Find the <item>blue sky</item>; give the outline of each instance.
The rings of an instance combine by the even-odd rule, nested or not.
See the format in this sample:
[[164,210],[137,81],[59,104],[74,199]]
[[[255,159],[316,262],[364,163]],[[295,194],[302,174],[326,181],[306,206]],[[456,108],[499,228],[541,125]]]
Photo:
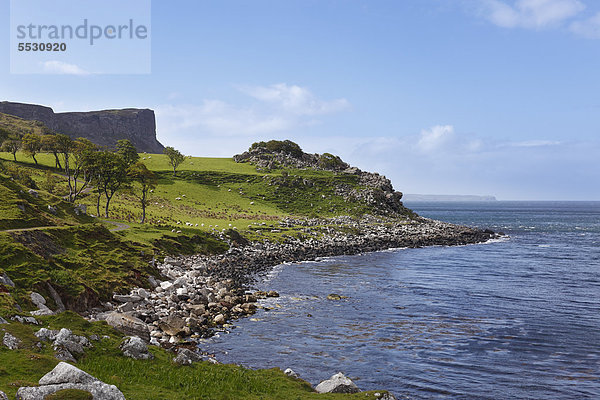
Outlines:
[[293,139],[309,152],[332,152],[362,169],[380,172],[391,178],[396,189],[408,193],[463,194],[494,195],[503,200],[600,200],[600,55],[600,3],[590,0],[419,0],[188,1],[152,1],[152,73],[139,75],[92,75],[76,67],[54,70],[55,74],[9,74],[9,0],[0,0],[2,34],[0,40],[0,99],[49,105],[59,112],[129,107],[150,108],[156,110],[159,141],[194,156],[229,156],[241,152],[256,140]]

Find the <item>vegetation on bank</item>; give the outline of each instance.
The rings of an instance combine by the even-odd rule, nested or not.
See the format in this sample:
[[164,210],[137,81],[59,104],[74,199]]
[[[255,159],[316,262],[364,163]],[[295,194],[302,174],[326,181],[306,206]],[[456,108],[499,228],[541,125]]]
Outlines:
[[18,350],[11,350],[0,345],[0,389],[13,399],[20,386],[36,386],[39,379],[58,364],[51,344],[41,345],[34,333],[43,326],[52,329],[70,328],[74,334],[88,337],[95,335],[100,340],[91,340],[93,347],[78,358],[76,366],[106,383],[116,385],[128,400],[222,399],[251,400],[265,399],[274,400],[296,400],[375,399],[374,392],[364,392],[353,395],[335,394],[318,394],[313,392],[309,384],[304,381],[286,376],[280,369],[252,370],[234,365],[217,365],[207,362],[201,362],[188,366],[179,366],[173,363],[174,354],[158,347],[150,346],[150,351],[154,356],[154,360],[135,360],[125,357],[118,348],[124,336],[103,322],[90,323],[74,313],[68,311],[56,316],[37,317],[43,325],[27,325],[14,322],[0,325],[0,336],[6,331],[23,341]]
[[[81,312],[110,299],[114,293],[123,293],[133,286],[148,287],[148,276],[159,276],[150,261],[166,255],[223,253],[228,249],[230,239],[242,235],[245,239],[280,241],[288,237],[308,237],[302,227],[279,224],[286,217],[328,217],[344,215],[358,217],[375,211],[372,205],[338,195],[337,187],[360,191],[362,187],[356,175],[326,169],[342,166],[340,158],[326,153],[319,158],[319,168],[295,168],[278,165],[273,168],[261,169],[248,163],[237,163],[231,159],[186,157],[173,148],[164,154],[137,154],[127,141],[120,142],[115,150],[99,149],[84,140],[74,140],[58,135],[43,135],[39,142],[32,136],[47,132],[37,125],[30,126],[13,119],[4,125],[0,114],[0,140],[19,142],[18,149],[0,153],[0,277],[7,274],[16,286],[0,285],[0,316],[7,319],[16,314],[26,315],[36,308],[29,297],[32,290],[42,294],[51,310],[58,308],[51,292],[56,291],[67,309]],[[90,324],[70,311],[51,317],[39,317],[46,326],[71,329],[87,336],[94,334],[111,336],[100,341],[78,361],[78,367],[106,382],[118,386],[128,399],[312,399],[365,398],[365,392],[358,395],[316,395],[305,382],[287,377],[279,370],[252,371],[238,367],[200,363],[190,367],[176,367],[171,360],[173,354],[153,347],[154,361],[136,361],[123,357],[118,349],[121,336],[103,323]],[[58,362],[49,348],[38,349],[33,331],[38,327],[12,322],[0,327],[23,340],[22,349],[12,351],[0,346],[0,365],[16,367],[0,367],[0,388],[13,396],[18,387],[35,383]],[[301,148],[293,142],[270,141],[252,145],[297,156]],[[112,233],[115,221],[125,228]]]

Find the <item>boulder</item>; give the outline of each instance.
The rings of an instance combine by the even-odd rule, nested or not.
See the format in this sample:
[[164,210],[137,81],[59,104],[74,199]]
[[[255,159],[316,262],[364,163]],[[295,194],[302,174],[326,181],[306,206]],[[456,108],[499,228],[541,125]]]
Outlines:
[[163,319],[159,322],[159,328],[164,332],[171,336],[176,336],[179,334],[184,332],[185,325],[185,321],[181,318],[175,315],[169,315],[167,318]]
[[58,335],[59,331],[55,330],[51,330],[46,328],[42,328],[34,334],[38,338],[43,341],[54,341]]
[[4,318],[0,317],[0,324],[8,324],[8,320],[7,322]]
[[42,377],[39,381],[40,386],[32,387],[22,387],[17,390],[17,400],[38,400],[43,399],[47,396],[61,390],[70,389],[77,389],[86,391],[92,394],[95,400],[125,400],[124,395],[120,392],[116,386],[107,384],[101,381],[87,373],[65,362],[61,362],[51,371]]
[[80,355],[84,353],[84,347],[91,347],[91,344],[88,339],[83,336],[74,335],[70,329],[62,328],[55,337],[54,342],[54,349],[57,350],[61,349],[65,349],[73,355]]
[[343,372],[338,372],[340,373],[334,375],[329,379],[323,381],[316,386],[315,390],[319,393],[356,393],[360,391],[358,387],[348,378],[344,376]]
[[197,353],[185,348],[179,348],[177,356],[173,360],[174,363],[181,365],[191,365],[192,363],[201,361],[202,357]]
[[132,336],[127,338],[121,343],[120,348],[124,355],[131,358],[138,360],[147,359],[152,359],[155,357],[150,353],[146,344],[142,339],[136,336]]
[[0,400],[9,400],[7,396],[4,392],[0,391]]
[[150,335],[148,327],[144,322],[139,319],[134,317],[127,314],[112,312],[106,318],[106,322],[111,326],[123,333],[127,335],[140,337],[143,341],[150,342]]
[[287,368],[284,372],[285,375],[295,378],[299,378],[299,375],[294,371],[290,368]]
[[14,283],[9,277],[6,273],[2,273],[4,274],[0,275],[0,284],[2,284],[6,286],[15,287],[15,285]]
[[10,349],[11,350],[16,350],[22,341],[19,339],[7,332],[5,332],[3,340],[3,345]]
[[35,198],[38,198],[39,194],[36,190],[32,189],[29,189],[28,192],[28,194]]

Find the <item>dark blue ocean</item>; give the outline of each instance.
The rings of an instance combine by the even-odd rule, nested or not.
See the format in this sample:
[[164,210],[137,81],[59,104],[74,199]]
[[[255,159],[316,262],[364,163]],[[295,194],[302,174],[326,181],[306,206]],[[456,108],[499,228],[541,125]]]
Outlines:
[[[509,238],[481,245],[402,249],[278,266],[259,287],[277,290],[282,296],[262,303],[273,310],[258,312],[254,317],[238,321],[236,328],[204,343],[202,347],[216,354],[219,361],[257,368],[290,367],[313,385],[341,370],[363,390],[389,389],[400,399],[600,399],[600,202],[487,202],[483,203],[414,203],[406,205],[426,217],[505,232]],[[340,301],[326,300],[330,292],[349,297]]]

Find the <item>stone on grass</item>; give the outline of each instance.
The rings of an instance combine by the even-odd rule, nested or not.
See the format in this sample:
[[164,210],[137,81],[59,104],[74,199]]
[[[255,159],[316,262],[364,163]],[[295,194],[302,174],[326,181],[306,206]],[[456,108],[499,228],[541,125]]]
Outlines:
[[148,327],[144,322],[137,318],[123,313],[111,312],[106,318],[106,322],[111,326],[123,333],[127,335],[140,337],[143,341],[149,342],[150,338],[150,333]]
[[4,392],[0,391],[0,400],[9,400],[7,396]]
[[295,378],[299,378],[299,375],[294,371],[290,368],[287,368],[284,372],[285,375]]
[[192,363],[201,361],[202,357],[194,351],[184,348],[179,348],[177,356],[173,360],[174,363],[181,365],[191,365]]
[[88,392],[92,395],[94,400],[125,400],[124,396],[116,386],[107,384],[101,381],[87,373],[65,362],[61,362],[51,371],[42,377],[39,381],[40,386],[32,387],[22,387],[17,390],[17,399],[24,400],[38,400],[43,399],[52,394],[62,390],[75,389]]
[[11,350],[16,350],[21,342],[21,340],[7,332],[5,332],[3,340],[3,345],[10,349]]
[[146,344],[142,339],[136,336],[132,336],[127,338],[121,343],[120,348],[124,355],[131,358],[138,360],[147,359],[152,359],[155,357],[150,353]]
[[2,273],[4,274],[0,275],[0,284],[2,284],[6,286],[15,287],[15,285],[14,283],[9,277],[6,273]]
[[333,375],[330,379],[323,381],[316,386],[315,390],[319,393],[356,393],[360,391],[358,387],[348,378],[341,372],[337,374]]

